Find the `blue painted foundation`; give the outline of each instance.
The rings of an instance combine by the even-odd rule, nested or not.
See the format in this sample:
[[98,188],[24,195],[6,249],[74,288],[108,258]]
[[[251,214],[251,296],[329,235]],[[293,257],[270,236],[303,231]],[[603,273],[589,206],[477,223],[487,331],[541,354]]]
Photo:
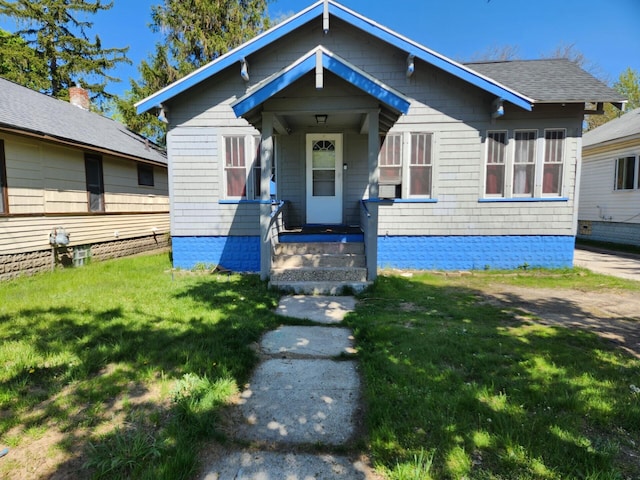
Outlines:
[[383,268],[390,268],[429,270],[514,269],[522,266],[552,268],[572,267],[575,241],[574,236],[440,236],[436,237],[380,236],[378,242],[378,267]]
[[173,263],[175,268],[192,269],[198,265],[216,266],[218,265],[230,270],[240,272],[260,272],[260,238],[249,236],[230,236],[228,237],[172,237],[172,246]]

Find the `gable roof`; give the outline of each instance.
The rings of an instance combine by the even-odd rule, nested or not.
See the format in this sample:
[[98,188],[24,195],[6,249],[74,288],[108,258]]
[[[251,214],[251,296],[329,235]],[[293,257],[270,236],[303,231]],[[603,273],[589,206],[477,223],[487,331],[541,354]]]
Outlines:
[[468,67],[476,71],[507,85],[540,103],[604,102],[617,104],[625,102],[625,98],[620,94],[579,67],[576,63],[564,58],[557,59],[499,61],[465,63]]
[[640,138],[640,107],[626,113],[621,116],[583,134],[583,147],[588,147],[607,142],[613,142],[617,140],[621,140],[636,136]]
[[256,86],[252,91],[235,101],[232,105],[235,114],[241,116],[266,100],[276,93],[282,90],[303,76],[316,68],[317,62],[321,62],[323,68],[335,74],[376,98],[399,113],[408,113],[410,101],[407,97],[381,82],[344,59],[334,54],[322,46],[318,46],[293,63],[282,71],[268,78]]
[[81,109],[67,102],[53,98],[7,80],[0,78],[0,130],[30,135],[45,140],[57,142],[141,161],[167,165],[166,156],[142,137],[134,133],[118,122],[95,113]]
[[433,51],[339,4],[333,0],[321,0],[285,21],[179,80],[137,103],[137,112],[142,113],[161,106],[165,102],[218,73],[281,38],[314,19],[323,16],[325,4],[328,8],[328,13],[394,46],[419,59],[437,67],[461,79],[520,107],[526,110],[532,110],[532,99],[482,74]]

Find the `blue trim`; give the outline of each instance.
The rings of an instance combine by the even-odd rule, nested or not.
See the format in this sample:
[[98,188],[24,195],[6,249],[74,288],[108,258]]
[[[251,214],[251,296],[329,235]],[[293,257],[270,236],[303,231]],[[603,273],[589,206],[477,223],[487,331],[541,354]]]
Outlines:
[[[164,102],[184,92],[192,87],[276,41],[323,14],[324,2],[320,1],[261,35],[248,42],[162,90],[136,104],[136,110],[138,114],[157,108]],[[423,46],[408,40],[396,33],[382,28],[373,21],[347,11],[340,5],[330,1],[329,12],[344,21],[430,64],[528,111],[532,110],[531,100],[525,96],[506,89],[494,82],[486,79],[469,69],[431,51]]]
[[323,66],[333,73],[389,106],[402,113],[407,114],[410,106],[410,102],[397,95],[385,87],[374,82],[370,79],[353,69],[352,67],[336,57],[331,57],[323,53]]
[[173,264],[175,268],[192,269],[198,265],[213,266],[221,266],[232,271],[241,272],[250,272],[254,273],[260,271],[260,238],[249,236],[209,237],[174,237],[172,239],[172,250]]
[[273,202],[270,200],[257,200],[237,199],[219,199],[217,204],[228,204],[232,205],[239,204],[267,204],[271,205]]
[[[322,4],[317,4],[287,20],[261,35],[249,41],[237,48],[213,61],[207,65],[149,97],[136,104],[136,110],[139,115],[159,106],[164,102],[182,93],[203,81],[215,75],[235,63],[239,63],[243,59],[283,37],[322,14]],[[240,68],[238,64],[238,73]]]
[[513,198],[487,198],[479,199],[477,203],[503,203],[526,202],[568,202],[570,198],[566,197],[538,197],[532,198],[528,197],[524,198],[518,197]]
[[425,203],[438,203],[438,199],[434,198],[370,198],[363,200],[363,202],[378,203],[414,203],[418,204]]
[[345,233],[343,234],[338,233],[300,234],[288,234],[284,233],[279,236],[280,243],[295,243],[299,242],[306,243],[320,242],[327,243],[362,243],[364,240],[364,235],[356,233],[350,234]]
[[310,71],[315,68],[315,56],[311,55],[293,68],[274,78],[242,101],[232,107],[235,114],[239,117],[261,104],[277,93],[290,85]]
[[383,268],[416,269],[423,270],[450,270],[515,269],[519,267],[569,268],[573,266],[573,259],[575,238],[572,236],[381,236],[378,239],[378,267]]
[[397,111],[405,114],[409,112],[410,101],[395,93],[385,86],[377,83],[356,70],[345,60],[318,49],[314,49],[307,58],[303,57],[291,68],[271,79],[252,93],[242,99],[232,107],[235,114],[240,117],[261,104],[296,81],[316,67],[316,52],[321,51],[323,67]]

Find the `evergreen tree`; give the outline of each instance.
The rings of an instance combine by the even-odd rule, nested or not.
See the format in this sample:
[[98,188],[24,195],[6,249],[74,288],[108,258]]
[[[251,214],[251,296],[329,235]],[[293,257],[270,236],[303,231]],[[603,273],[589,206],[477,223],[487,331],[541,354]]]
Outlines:
[[126,98],[117,102],[119,114],[130,129],[149,137],[160,143],[164,141],[165,126],[155,116],[146,114],[136,117],[134,103],[150,95],[171,83],[213,60],[255,36],[268,27],[269,21],[266,16],[267,0],[164,0],[163,4],[152,8],[152,17],[151,30],[162,34],[162,40],[156,45],[155,52],[139,66],[140,80],[131,82],[131,90],[127,92]]
[[35,90],[41,91],[47,89],[46,70],[46,64],[42,58],[36,51],[29,47],[25,41],[20,36],[14,35],[4,30],[0,29],[0,77],[6,79]]
[[[113,97],[105,89],[107,82],[119,80],[107,73],[120,62],[130,62],[126,56],[127,48],[103,48],[98,35],[92,41],[87,33],[94,23],[82,19],[82,15],[93,14],[112,8],[113,2],[104,5],[100,0],[91,1],[87,0],[0,0],[0,16],[12,18],[21,29],[16,32],[44,63],[46,70],[46,86],[40,87],[41,91],[57,98],[68,98],[68,87],[78,83],[91,92],[91,99],[101,101]],[[28,81],[22,84],[36,83],[34,77],[29,77]],[[42,71],[36,71],[33,75],[41,75]]]

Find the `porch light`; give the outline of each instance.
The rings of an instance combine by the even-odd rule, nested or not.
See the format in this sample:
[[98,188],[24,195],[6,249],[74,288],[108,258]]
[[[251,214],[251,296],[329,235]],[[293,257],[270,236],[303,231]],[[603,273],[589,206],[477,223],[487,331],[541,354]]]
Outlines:
[[326,125],[327,119],[328,119],[328,115],[324,114],[317,114],[316,116],[315,114],[316,121],[318,125],[322,125],[322,126]]

